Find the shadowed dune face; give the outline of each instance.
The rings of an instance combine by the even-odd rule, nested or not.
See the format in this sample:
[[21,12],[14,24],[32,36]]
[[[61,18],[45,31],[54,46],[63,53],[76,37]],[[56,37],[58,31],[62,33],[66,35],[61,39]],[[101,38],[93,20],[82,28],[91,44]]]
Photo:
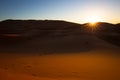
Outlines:
[[[69,22],[64,21],[46,20],[37,20],[39,21],[33,20],[8,20],[0,22],[0,49],[1,47],[0,51],[3,52],[7,52],[16,53],[20,52],[20,53],[24,52],[28,53],[32,52],[36,53],[38,52],[51,53],[72,53],[76,52],[87,51],[98,48],[103,49],[111,45],[107,43],[108,42],[112,43],[114,44],[118,44],[119,46],[119,34],[120,36],[119,29],[119,24],[114,25],[112,24],[106,23],[102,23],[98,22],[95,29],[94,33],[95,34],[91,33],[91,27],[88,26],[90,25],[84,24],[83,25]],[[112,47],[113,45],[111,43]],[[104,39],[102,40],[99,39]],[[104,41],[108,41],[106,42]]]
[[[5,20],[7,21],[0,22],[0,30],[1,36],[0,34],[0,39],[3,39],[7,37],[9,37],[4,34],[11,35],[19,35],[21,38],[22,40],[22,38],[28,40],[26,39],[31,38],[33,39],[39,37],[63,37],[69,35],[75,34],[79,34],[81,31],[81,33],[83,32],[84,34],[84,32],[81,28],[80,30],[81,26],[82,25],[73,23],[62,21],[54,21],[50,20],[52,21],[47,20],[43,21],[41,20],[37,21],[33,20],[25,20],[27,21],[21,20]],[[10,36],[9,39],[11,39]],[[75,32],[76,30],[77,32]],[[80,32],[78,32],[79,30]]]
[[[85,32],[83,27],[79,24],[72,23],[63,21],[47,21],[49,20],[41,21],[43,20],[38,21],[30,20],[26,21],[18,20],[8,20],[0,23],[0,28],[1,34],[0,39],[1,37],[1,44],[2,52],[6,51],[11,52],[24,52],[24,51],[29,53],[30,52],[47,52],[54,53],[58,52],[59,53],[64,52],[62,53],[71,52],[77,52],[87,50],[89,50],[89,47],[81,47],[84,45],[90,44],[92,43],[88,43],[87,40],[84,42],[80,42],[82,41],[80,40],[84,40],[84,36],[82,36],[88,34],[89,35],[87,32]],[[80,37],[78,36],[81,35]],[[87,38],[86,36],[85,38]],[[83,39],[82,38],[83,37]]]
[[96,30],[96,35],[97,37],[106,41],[115,45],[120,46],[120,41],[119,43],[120,39],[120,25],[118,24],[114,25],[109,23],[101,23],[103,24],[99,24],[98,27],[97,32]]

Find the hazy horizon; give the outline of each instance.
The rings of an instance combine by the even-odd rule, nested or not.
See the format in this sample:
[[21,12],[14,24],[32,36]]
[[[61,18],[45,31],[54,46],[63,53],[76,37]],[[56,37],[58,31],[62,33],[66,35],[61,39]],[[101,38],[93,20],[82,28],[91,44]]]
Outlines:
[[88,19],[95,18],[96,20],[96,15],[98,20],[98,21],[103,22],[107,22],[112,23],[114,24],[119,23],[120,19],[120,9],[119,11],[120,5],[120,0],[1,0],[0,3],[0,11],[1,9],[0,16],[0,21],[8,19],[21,19],[26,20],[30,19],[41,20],[63,20],[78,23],[85,23],[91,20]]

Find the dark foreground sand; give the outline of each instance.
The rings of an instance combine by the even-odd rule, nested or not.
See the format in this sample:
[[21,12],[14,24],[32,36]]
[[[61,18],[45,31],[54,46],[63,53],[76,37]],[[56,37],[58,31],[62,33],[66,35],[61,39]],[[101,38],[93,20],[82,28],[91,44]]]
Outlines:
[[96,51],[83,52],[75,54],[61,54],[43,55],[41,56],[36,54],[34,55],[21,55],[15,54],[11,55],[7,54],[1,54],[0,59],[0,80],[120,80],[120,56],[116,54],[114,54],[118,52],[107,51],[103,50],[94,50]]

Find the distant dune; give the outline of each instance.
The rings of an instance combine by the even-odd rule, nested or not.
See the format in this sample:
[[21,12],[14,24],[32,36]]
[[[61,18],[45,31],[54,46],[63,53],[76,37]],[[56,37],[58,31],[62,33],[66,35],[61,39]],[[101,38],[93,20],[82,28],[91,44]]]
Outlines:
[[[102,22],[98,22],[96,26],[97,26],[95,30],[94,31],[94,35],[91,31],[91,29],[90,25],[87,24],[89,23],[83,24],[78,24],[65,21],[55,20],[6,20],[0,22],[0,40],[1,46],[0,51],[3,52],[24,52],[24,51],[29,53],[30,52],[37,52],[42,51],[46,53],[48,52],[48,51],[52,53],[60,52],[64,53],[69,52],[78,52],[91,50],[93,48],[97,48],[97,47],[102,49],[103,48],[107,45],[108,46],[114,44],[119,46],[120,44],[120,37],[119,39],[120,33],[120,28],[119,24],[113,24]],[[105,42],[106,40],[108,42]],[[108,43],[109,41],[110,43],[110,44]],[[105,41],[103,41],[104,39]],[[45,52],[46,50],[47,52]]]

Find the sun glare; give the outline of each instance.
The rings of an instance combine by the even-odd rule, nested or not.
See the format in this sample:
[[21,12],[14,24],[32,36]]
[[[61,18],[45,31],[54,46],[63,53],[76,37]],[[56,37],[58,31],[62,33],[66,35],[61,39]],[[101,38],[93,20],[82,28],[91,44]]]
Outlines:
[[96,24],[94,23],[99,22],[103,20],[98,16],[91,16],[89,17],[88,18],[88,22],[92,24]]
[[97,23],[103,21],[101,17],[96,15],[92,15],[88,17],[87,16],[85,22],[90,24],[88,24],[88,27],[90,27],[92,32],[94,33],[94,31],[95,31],[97,27]]
[[102,20],[102,18],[101,17],[96,15],[92,15],[92,16],[87,17],[85,21],[87,23],[94,24],[98,22],[101,22]]

